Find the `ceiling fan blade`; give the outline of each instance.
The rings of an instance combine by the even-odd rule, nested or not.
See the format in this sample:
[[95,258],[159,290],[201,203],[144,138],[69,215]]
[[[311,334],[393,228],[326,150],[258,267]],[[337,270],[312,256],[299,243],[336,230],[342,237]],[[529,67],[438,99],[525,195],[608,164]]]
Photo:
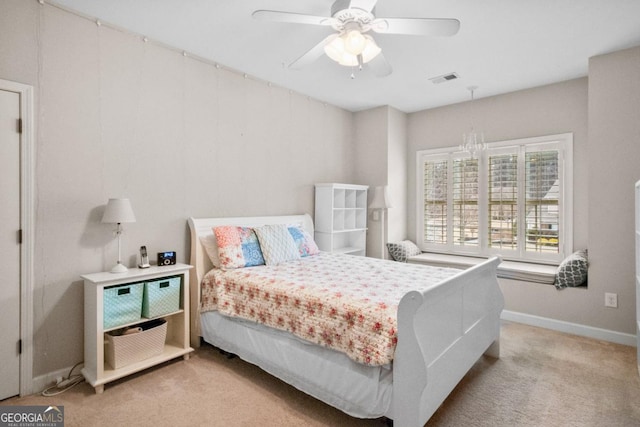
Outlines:
[[337,20],[333,18],[324,16],[319,16],[303,14],[279,11],[267,10],[257,10],[252,13],[253,19],[277,22],[295,23],[328,26],[333,25]]
[[288,67],[291,68],[298,69],[303,67],[315,61],[325,53],[324,47],[340,35],[337,33],[333,33],[324,39],[304,54],[291,63]]
[[383,54],[379,53],[378,55],[371,60],[366,64],[377,77],[384,77],[392,73],[392,68],[385,59]]
[[425,36],[450,36],[456,34],[460,27],[460,21],[455,19],[419,18],[381,18],[374,20],[371,24],[371,29],[377,33],[390,34],[420,35]]
[[350,0],[348,8],[356,8],[364,10],[368,12],[371,12],[375,6],[377,2],[377,0]]

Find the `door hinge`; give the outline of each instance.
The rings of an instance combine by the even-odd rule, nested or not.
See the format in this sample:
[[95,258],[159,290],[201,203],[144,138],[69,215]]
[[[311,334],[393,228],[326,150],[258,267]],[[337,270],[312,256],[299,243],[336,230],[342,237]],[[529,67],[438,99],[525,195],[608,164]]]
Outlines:
[[18,342],[18,353],[21,354],[22,354],[22,340],[21,338]]
[[23,130],[23,123],[22,118],[18,118],[20,119],[17,119],[17,132],[20,134],[22,134]]
[[17,236],[18,244],[22,244],[23,242],[23,230],[21,229],[20,228],[17,232]]

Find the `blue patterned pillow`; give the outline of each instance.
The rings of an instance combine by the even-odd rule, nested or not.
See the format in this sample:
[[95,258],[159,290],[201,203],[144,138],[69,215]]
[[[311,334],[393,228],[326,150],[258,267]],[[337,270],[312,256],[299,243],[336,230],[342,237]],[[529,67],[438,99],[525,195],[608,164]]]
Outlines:
[[276,265],[288,261],[300,258],[300,253],[286,225],[281,224],[277,225],[267,225],[255,228],[254,230],[258,238],[265,261],[266,265]]
[[218,226],[213,229],[217,242],[221,269],[231,269],[261,265],[265,265],[265,261],[256,235],[252,229],[247,227],[229,226]]
[[300,256],[303,257],[320,254],[319,248],[309,233],[301,228],[297,226],[289,226],[288,230],[292,237],[295,243],[298,248]]

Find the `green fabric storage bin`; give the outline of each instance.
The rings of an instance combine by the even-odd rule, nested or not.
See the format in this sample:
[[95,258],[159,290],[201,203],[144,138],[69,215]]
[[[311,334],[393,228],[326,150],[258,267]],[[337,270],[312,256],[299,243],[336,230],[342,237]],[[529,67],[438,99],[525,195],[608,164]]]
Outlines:
[[152,318],[175,312],[180,310],[181,276],[175,276],[173,277],[163,278],[158,280],[145,282],[143,299],[142,304],[142,313],[145,318]]
[[109,329],[141,320],[141,312],[144,286],[144,282],[108,287],[105,288],[103,294],[103,329]]

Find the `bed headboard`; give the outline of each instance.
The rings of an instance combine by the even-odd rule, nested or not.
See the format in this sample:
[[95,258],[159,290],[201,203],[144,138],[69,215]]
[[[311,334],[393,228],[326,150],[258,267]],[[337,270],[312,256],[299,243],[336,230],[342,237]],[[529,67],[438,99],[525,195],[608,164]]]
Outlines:
[[200,326],[199,316],[200,298],[200,284],[205,274],[213,268],[212,264],[201,242],[201,237],[213,234],[212,227],[227,225],[250,227],[256,227],[269,224],[299,225],[313,236],[314,232],[313,222],[309,214],[299,215],[248,217],[204,218],[188,218],[188,224],[190,229],[191,243],[191,251],[190,264],[196,269],[190,276],[191,328],[191,347],[199,346]]

